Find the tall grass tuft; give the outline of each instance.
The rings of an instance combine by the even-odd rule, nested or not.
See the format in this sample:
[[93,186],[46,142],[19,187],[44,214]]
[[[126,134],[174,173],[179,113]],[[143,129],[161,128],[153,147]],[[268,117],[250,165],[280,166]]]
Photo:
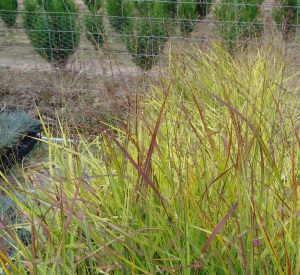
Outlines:
[[[4,268],[10,268],[18,274],[77,274],[183,274],[298,274],[300,270],[298,229],[299,225],[299,203],[298,190],[300,142],[298,132],[300,116],[296,82],[298,75],[292,75],[283,54],[279,50],[260,48],[234,58],[217,45],[208,53],[196,48],[174,49],[170,54],[170,65],[168,71],[153,88],[153,93],[146,95],[138,103],[131,120],[120,129],[112,128],[98,121],[102,130],[94,139],[74,138],[74,143],[68,141],[68,137],[75,136],[74,129],[61,123],[61,134],[64,139],[64,144],[45,143],[48,147],[48,161],[42,164],[48,169],[43,173],[29,169],[24,174],[27,183],[35,192],[28,192],[24,184],[22,188],[27,199],[26,203],[15,199],[25,223],[2,227],[1,238],[7,240],[13,239],[17,248],[12,258],[1,251],[1,263]],[[30,245],[25,245],[17,238],[16,228],[25,227],[30,229],[32,240]],[[51,133],[45,128],[46,135],[50,137]]]

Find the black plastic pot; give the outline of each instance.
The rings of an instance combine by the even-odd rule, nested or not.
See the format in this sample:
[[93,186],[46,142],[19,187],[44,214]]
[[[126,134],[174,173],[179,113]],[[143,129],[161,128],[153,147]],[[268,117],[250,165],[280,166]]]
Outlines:
[[38,141],[36,138],[39,138],[39,127],[36,127],[36,129],[25,134],[22,137],[16,145],[4,149],[4,154],[0,155],[0,170],[3,174],[4,173],[8,172],[11,167],[17,163],[21,162],[23,158],[31,152],[35,145]]

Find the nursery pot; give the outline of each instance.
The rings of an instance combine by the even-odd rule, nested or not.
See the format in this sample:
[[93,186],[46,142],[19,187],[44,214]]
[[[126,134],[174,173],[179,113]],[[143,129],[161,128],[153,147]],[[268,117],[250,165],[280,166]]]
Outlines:
[[11,167],[15,164],[22,161],[23,158],[30,153],[30,152],[38,141],[37,138],[39,138],[39,127],[34,128],[36,129],[30,131],[23,135],[22,136],[20,140],[14,145],[12,147],[8,147],[4,148],[4,152],[0,157],[0,170],[3,174],[4,173],[8,172]]

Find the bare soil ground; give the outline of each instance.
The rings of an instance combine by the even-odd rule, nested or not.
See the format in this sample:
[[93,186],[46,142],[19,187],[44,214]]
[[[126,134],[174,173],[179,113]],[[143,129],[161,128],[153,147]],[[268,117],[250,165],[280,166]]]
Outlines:
[[[81,43],[74,55],[70,58],[66,70],[62,71],[53,70],[50,65],[36,53],[22,28],[21,14],[18,18],[16,26],[11,30],[7,29],[3,22],[0,19],[0,109],[5,108],[11,109],[16,108],[26,109],[36,115],[36,106],[46,118],[54,118],[57,112],[72,111],[73,113],[77,111],[81,108],[98,108],[100,112],[108,112],[112,100],[108,98],[107,89],[113,90],[117,97],[123,92],[125,92],[125,86],[132,85],[133,81],[141,73],[133,63],[129,54],[119,38],[109,38],[108,43],[109,47],[105,47],[97,52],[93,47],[82,35]],[[78,7],[80,12],[86,12],[85,7],[82,1],[77,0]],[[20,10],[22,10],[22,1],[19,1]],[[86,104],[86,106],[78,106],[81,104]]]
[[[100,115],[111,111],[115,106],[116,98],[126,104],[126,95],[146,91],[145,83],[141,84],[145,74],[134,65],[121,39],[111,29],[108,45],[98,51],[82,36],[81,42],[75,54],[71,57],[65,72],[53,70],[50,65],[36,53],[22,28],[21,16],[19,16],[16,25],[13,30],[8,30],[0,19],[0,110],[5,107],[9,109],[18,108],[26,109],[36,116],[36,106],[43,116],[50,121],[55,118],[56,114],[65,114],[69,112],[79,114],[81,110],[93,109]],[[204,48],[209,48],[210,41],[218,40],[216,28],[211,13],[205,20],[196,24],[193,33],[186,39],[172,39],[174,45],[183,44],[187,41],[196,41],[195,45]],[[145,75],[155,75],[167,64],[168,54],[171,43],[169,40],[161,56],[160,63]],[[271,22],[271,5],[274,0],[266,0],[267,6],[263,8],[264,23]],[[293,44],[291,54],[295,60],[299,60],[299,44],[296,40]],[[80,14],[87,12],[82,0],[76,0]],[[265,28],[265,37],[274,39],[272,28]],[[22,0],[19,0],[20,11],[23,9]]]

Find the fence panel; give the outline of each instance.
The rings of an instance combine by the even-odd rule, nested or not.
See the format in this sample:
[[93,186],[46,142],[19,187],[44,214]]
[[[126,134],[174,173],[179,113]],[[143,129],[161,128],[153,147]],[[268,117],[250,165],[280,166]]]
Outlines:
[[[33,88],[37,90],[42,89],[52,92],[57,88],[52,82],[44,79],[56,79],[54,71],[80,74],[83,70],[86,75],[107,75],[112,74],[135,75],[143,71],[151,70],[155,71],[167,64],[168,50],[171,44],[184,46],[188,43],[193,43],[200,47],[209,47],[210,42],[221,42],[232,54],[239,48],[256,46],[262,43],[283,43],[293,56],[294,64],[293,70],[298,70],[299,60],[299,1],[274,0],[214,0],[168,0],[164,1],[158,0],[108,0],[104,1],[68,0],[61,0],[62,6],[50,6],[51,1],[36,1],[16,0],[14,1],[0,1],[0,75],[2,93],[28,91]],[[75,91],[80,94],[88,90],[96,92],[100,88],[96,85],[85,85],[76,85]],[[43,89],[37,79],[43,74]],[[66,88],[74,91],[74,86],[70,85]],[[5,2],[12,4],[6,6]]]

